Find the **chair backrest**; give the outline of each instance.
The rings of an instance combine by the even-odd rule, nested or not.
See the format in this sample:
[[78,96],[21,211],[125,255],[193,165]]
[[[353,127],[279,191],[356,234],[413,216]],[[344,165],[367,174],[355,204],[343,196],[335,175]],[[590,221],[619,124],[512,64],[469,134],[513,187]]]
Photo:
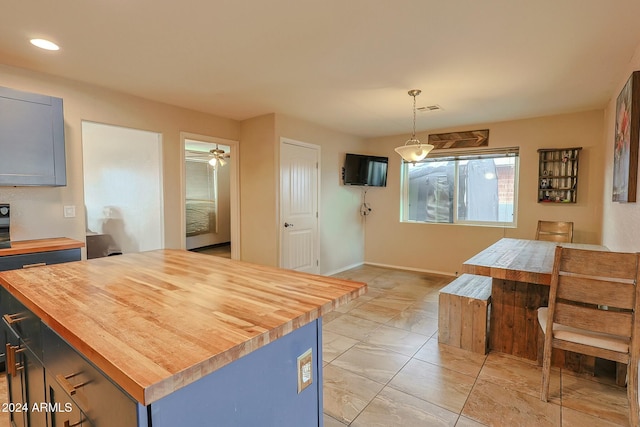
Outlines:
[[536,233],[536,240],[552,241],[557,242],[567,242],[569,243],[573,241],[573,222],[553,221],[544,221],[540,220],[538,223]]
[[560,247],[556,248],[549,298],[549,314],[556,324],[629,338],[637,334],[634,318],[639,308],[640,299],[638,295],[639,263],[639,254],[633,253],[609,252],[567,248]]

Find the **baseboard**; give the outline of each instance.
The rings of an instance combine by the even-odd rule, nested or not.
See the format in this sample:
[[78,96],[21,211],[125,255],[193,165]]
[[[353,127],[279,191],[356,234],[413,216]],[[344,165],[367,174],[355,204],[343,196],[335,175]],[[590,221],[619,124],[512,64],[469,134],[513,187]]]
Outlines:
[[191,251],[200,251],[218,248],[219,247],[230,246],[231,242],[224,242],[220,243],[212,244],[201,247],[193,248],[187,250]]
[[360,262],[347,266],[343,267],[339,269],[325,273],[322,274],[325,276],[330,276],[355,268],[359,267],[364,264],[364,262]]
[[455,277],[457,276],[453,273],[434,270],[414,268],[410,267],[385,264],[381,263],[365,262],[362,264],[368,265],[387,268],[401,270],[421,272],[442,275],[446,276]]

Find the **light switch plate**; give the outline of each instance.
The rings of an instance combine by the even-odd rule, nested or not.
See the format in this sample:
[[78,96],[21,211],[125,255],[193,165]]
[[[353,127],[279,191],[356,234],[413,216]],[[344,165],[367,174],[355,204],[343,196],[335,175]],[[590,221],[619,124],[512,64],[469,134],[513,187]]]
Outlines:
[[72,218],[76,216],[75,207],[76,209],[75,205],[70,205],[68,206],[64,206],[64,217],[67,218]]
[[298,387],[298,393],[300,393],[307,387],[312,384],[313,380],[313,360],[312,349],[310,348],[297,358],[297,365]]

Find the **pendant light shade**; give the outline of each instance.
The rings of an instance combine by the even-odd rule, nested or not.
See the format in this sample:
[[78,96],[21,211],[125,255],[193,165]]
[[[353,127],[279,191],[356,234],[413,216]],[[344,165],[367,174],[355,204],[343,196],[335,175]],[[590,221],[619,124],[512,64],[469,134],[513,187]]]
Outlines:
[[395,148],[395,151],[407,162],[416,162],[425,158],[434,147],[433,145],[427,144],[423,144],[416,138],[415,133],[416,111],[416,98],[422,91],[415,89],[409,91],[408,94],[413,97],[413,130],[412,137],[402,146]]

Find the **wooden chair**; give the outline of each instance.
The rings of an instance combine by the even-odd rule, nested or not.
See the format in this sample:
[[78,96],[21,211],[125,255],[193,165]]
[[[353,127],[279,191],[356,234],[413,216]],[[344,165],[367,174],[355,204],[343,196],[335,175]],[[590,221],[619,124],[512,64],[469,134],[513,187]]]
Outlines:
[[573,239],[573,222],[551,221],[538,221],[535,240],[571,243]]
[[640,298],[638,288],[640,254],[596,251],[566,248],[556,247],[549,297],[549,306],[538,308],[538,319],[544,334],[544,344],[541,400],[548,401],[552,349],[557,348],[627,364],[627,393],[629,402],[631,426],[638,426],[638,361],[640,350],[640,327],[635,317],[640,307]]

